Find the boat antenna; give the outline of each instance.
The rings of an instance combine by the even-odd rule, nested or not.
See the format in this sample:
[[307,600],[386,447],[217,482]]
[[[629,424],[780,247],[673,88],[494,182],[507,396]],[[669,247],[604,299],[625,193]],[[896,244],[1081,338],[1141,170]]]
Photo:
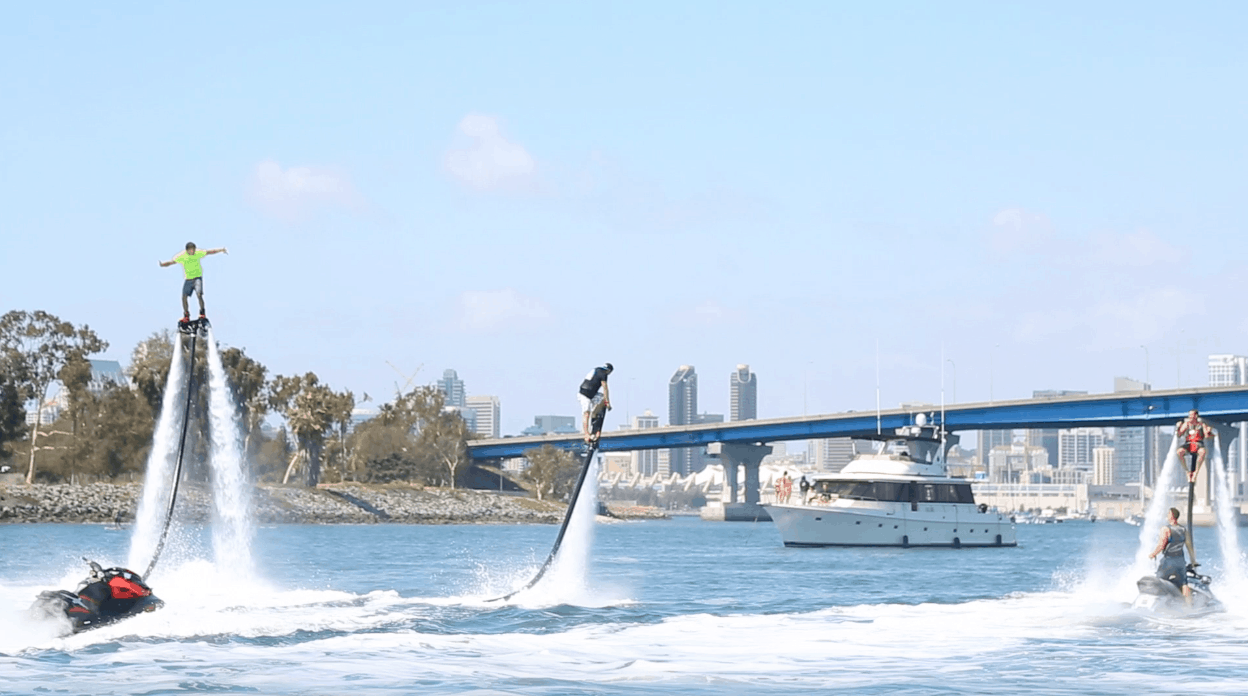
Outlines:
[[941,407],[940,416],[940,457],[943,464],[945,453],[945,437],[946,433],[945,424],[945,375],[944,371],[945,357],[944,345],[942,340],[941,347],[941,361],[940,365],[941,383],[941,399],[940,403]]
[[880,371],[879,348],[879,340],[877,337],[876,342],[875,360],[876,364],[876,394],[877,428],[877,435],[880,435],[882,431],[881,422],[880,391]]

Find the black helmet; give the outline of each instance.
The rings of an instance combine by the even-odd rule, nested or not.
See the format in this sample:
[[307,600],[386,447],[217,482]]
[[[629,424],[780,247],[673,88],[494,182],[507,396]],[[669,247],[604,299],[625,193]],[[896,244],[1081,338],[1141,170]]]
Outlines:
[[606,362],[604,366],[608,372],[612,372],[613,370],[613,366],[610,362]]

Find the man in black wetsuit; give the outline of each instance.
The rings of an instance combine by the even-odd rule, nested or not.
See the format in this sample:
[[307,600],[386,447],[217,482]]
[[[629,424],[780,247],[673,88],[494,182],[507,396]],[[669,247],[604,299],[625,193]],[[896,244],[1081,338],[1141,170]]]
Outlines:
[[1156,558],[1159,554],[1164,557],[1158,567],[1157,576],[1162,579],[1173,583],[1180,587],[1189,606],[1192,600],[1191,588],[1186,582],[1187,568],[1184,552],[1187,534],[1186,528],[1178,523],[1180,513],[1178,509],[1172,507],[1169,511],[1169,520],[1167,526],[1162,529],[1158,545],[1149,556],[1150,560]]
[[613,372],[613,365],[608,362],[602,366],[594,368],[586,377],[580,386],[578,393],[578,399],[583,415],[583,429],[585,440],[588,443],[596,439],[600,433],[590,433],[590,418],[597,401],[599,390],[602,390],[602,401],[606,409],[611,409],[609,396],[608,377]]

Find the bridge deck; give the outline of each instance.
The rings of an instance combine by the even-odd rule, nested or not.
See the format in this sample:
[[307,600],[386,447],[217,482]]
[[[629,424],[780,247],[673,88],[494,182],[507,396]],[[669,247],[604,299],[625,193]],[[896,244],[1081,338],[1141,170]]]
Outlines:
[[[1248,420],[1248,386],[1182,389],[947,405],[944,416],[949,431],[1027,428],[1125,427],[1173,424],[1195,407],[1206,419],[1228,423]],[[892,409],[879,412],[860,412],[606,432],[602,433],[600,451],[623,451],[705,445],[713,442],[736,443],[758,443],[816,438],[868,436],[880,429],[884,432],[913,423],[917,413],[929,414],[935,424],[941,417],[938,405],[919,408]],[[504,438],[470,441],[468,445],[469,457],[478,460],[521,456],[526,450],[548,444],[568,448],[582,441],[579,435]]]

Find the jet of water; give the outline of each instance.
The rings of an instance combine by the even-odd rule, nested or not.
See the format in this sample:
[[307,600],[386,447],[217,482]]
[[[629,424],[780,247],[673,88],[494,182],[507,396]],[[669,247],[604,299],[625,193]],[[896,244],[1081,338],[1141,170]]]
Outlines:
[[139,572],[146,568],[155,549],[172,487],[172,473],[174,469],[181,424],[185,412],[187,357],[180,345],[175,344],[160,413],[147,464],[142,493],[133,529],[127,566]]
[[208,339],[209,399],[211,442],[210,465],[213,479],[214,520],[212,537],[215,561],[218,567],[229,569],[235,573],[250,575],[252,570],[251,542],[254,534],[254,527],[251,516],[251,495],[244,464],[239,411],[235,403],[213,334],[209,328]]
[[1179,438],[1177,433],[1172,440],[1161,471],[1154,484],[1153,495],[1140,528],[1138,549],[1133,563],[1123,577],[1123,581],[1133,587],[1140,576],[1153,573],[1156,565],[1147,557],[1157,544],[1162,528],[1167,520],[1168,509],[1174,505],[1176,486],[1186,483],[1186,478],[1179,475],[1184,471],[1178,459],[1178,448]]

